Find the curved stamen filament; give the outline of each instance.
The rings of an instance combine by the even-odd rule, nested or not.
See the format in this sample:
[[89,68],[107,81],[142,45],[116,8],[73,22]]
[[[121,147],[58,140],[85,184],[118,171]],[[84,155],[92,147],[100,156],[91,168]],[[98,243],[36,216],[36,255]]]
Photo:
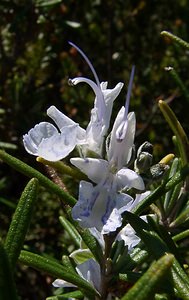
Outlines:
[[[96,83],[96,84],[99,89],[97,94],[97,88],[96,91],[93,87],[93,89],[97,97],[97,105],[99,108],[99,118],[102,119],[106,118],[106,106],[104,98],[100,84],[100,82],[96,72],[92,64],[88,58],[82,50],[77,46],[74,43],[70,42],[68,43],[75,48],[81,55],[85,60],[90,68],[94,76]],[[72,82],[73,84],[73,80],[69,82],[71,83]],[[86,82],[88,81],[84,80],[82,81],[86,81]]]
[[126,98],[125,107],[124,119],[126,119],[126,118],[128,114],[129,107],[131,94],[133,81],[134,78],[135,66],[132,66],[131,74],[130,77],[128,87]]
[[87,63],[91,70],[93,74],[96,81],[98,87],[100,88],[100,82],[96,72],[92,64],[84,52],[77,46],[73,43],[71,42],[68,43],[75,48],[81,55]]

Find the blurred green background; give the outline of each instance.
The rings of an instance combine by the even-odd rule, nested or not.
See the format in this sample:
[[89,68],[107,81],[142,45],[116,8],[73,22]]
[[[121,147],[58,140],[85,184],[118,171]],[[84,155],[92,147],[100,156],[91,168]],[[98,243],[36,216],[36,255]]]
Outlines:
[[[137,123],[137,133],[136,144],[139,145],[146,140],[153,143],[156,163],[163,155],[173,151],[172,134],[158,109],[157,104],[159,99],[169,100],[171,106],[183,124],[184,129],[188,132],[188,118],[189,98],[187,90],[183,91],[165,67],[172,66],[183,81],[186,87],[189,86],[188,65],[189,67],[188,51],[175,44],[169,39],[160,36],[161,31],[167,30],[189,42],[189,8],[188,1],[184,0],[165,1],[157,0],[146,1],[122,0],[93,1],[89,0],[76,1],[38,0],[1,0],[0,7],[0,145],[10,153],[45,173],[44,167],[36,163],[35,158],[26,153],[22,144],[22,135],[37,123],[48,119],[46,115],[46,110],[50,105],[54,105],[63,112],[85,127],[89,119],[89,115],[93,104],[94,95],[87,85],[72,87],[68,86],[68,79],[81,75],[93,79],[91,72],[86,64],[76,50],[69,45],[67,41],[72,41],[83,49],[93,64],[101,81],[108,81],[110,89],[121,80],[125,85],[115,104],[113,117],[124,103],[128,80],[132,65],[136,64],[136,71],[130,109],[136,111]],[[59,223],[58,217],[61,212],[61,205],[58,199],[41,188],[39,197],[26,243],[26,248],[35,252],[46,253],[60,259],[63,253],[68,253],[72,244]],[[14,208],[27,181],[25,177],[12,170],[7,166],[1,163],[0,174],[0,214],[1,236],[5,237]],[[17,285],[21,298],[27,300],[44,299],[53,293],[51,285],[52,279],[45,275],[18,265],[17,274]]]

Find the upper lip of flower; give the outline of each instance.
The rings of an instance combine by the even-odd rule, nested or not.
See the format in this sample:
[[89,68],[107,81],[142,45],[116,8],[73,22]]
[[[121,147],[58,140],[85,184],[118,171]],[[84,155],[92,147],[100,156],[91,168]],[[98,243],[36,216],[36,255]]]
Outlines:
[[[123,84],[119,83],[112,89],[107,89],[107,82],[102,82],[101,84],[95,71],[90,61],[80,48],[70,42],[70,44],[78,50],[88,64],[95,78],[96,83],[89,79],[82,77],[78,77],[70,80],[71,83],[75,85],[81,82],[85,82],[89,84],[93,90],[96,96],[94,106],[91,112],[91,118],[86,130],[83,129],[76,123],[52,106],[47,110],[47,114],[52,118],[60,131],[60,133],[55,126],[47,122],[43,122],[38,124],[26,134],[23,136],[23,140],[25,148],[29,153],[38,156],[40,156],[50,161],[56,161],[62,159],[72,151],[76,145],[83,145],[83,155],[86,156],[87,150],[91,150],[101,156],[105,136],[109,127],[110,119],[112,110],[113,102],[121,90]],[[68,129],[72,130],[72,139],[68,139],[67,134],[69,136]]]

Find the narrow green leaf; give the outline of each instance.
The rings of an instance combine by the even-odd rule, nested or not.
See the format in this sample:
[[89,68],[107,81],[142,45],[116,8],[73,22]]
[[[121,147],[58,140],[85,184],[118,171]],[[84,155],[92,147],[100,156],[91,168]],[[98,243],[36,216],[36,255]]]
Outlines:
[[152,299],[156,291],[158,286],[168,272],[173,262],[174,256],[170,254],[167,254],[162,257],[156,262],[152,264],[148,270],[145,273],[135,284],[128,292],[125,296],[122,297],[122,300],[135,300],[133,299],[141,300]]
[[5,250],[7,251],[11,265],[14,268],[17,260],[18,258],[24,242],[27,231],[29,227],[30,222],[32,215],[33,210],[35,201],[37,196],[38,185],[38,181],[34,178],[35,179],[31,179],[25,188],[23,192],[19,201],[11,222],[6,238],[5,243]]
[[129,270],[133,270],[136,266],[140,265],[144,262],[145,262],[147,257],[149,256],[148,251],[141,249],[137,247],[138,248],[134,248],[131,253],[128,254],[125,258],[124,262],[119,270],[120,273],[124,273],[128,271]]
[[0,150],[0,159],[1,159],[6,163],[19,172],[25,175],[30,178],[34,177],[38,179],[41,185],[42,185],[57,195],[67,204],[71,206],[74,206],[77,200],[73,197],[68,193],[67,193],[61,188],[41,173],[25,163],[14,157],[2,150]]
[[64,216],[60,216],[59,219],[59,220],[61,224],[68,233],[73,240],[74,244],[75,243],[79,248],[81,244],[81,237],[78,232],[77,230],[71,222],[67,220]]
[[[126,217],[128,221],[134,229],[135,230],[137,234],[145,244],[151,254],[157,259],[165,254],[166,253],[171,251],[168,247],[159,236],[158,234],[151,229],[149,225],[137,216],[127,211],[126,216]],[[171,272],[174,285],[176,294],[177,295],[183,299],[189,299],[189,279],[188,277],[181,266],[176,259],[174,259],[172,269],[171,267]]]
[[149,250],[152,255],[157,259],[164,255],[166,253],[164,252],[169,252],[169,248],[167,246],[162,240],[157,233],[152,230],[148,223],[147,223],[137,216],[136,215],[129,212],[125,212],[125,217],[131,226],[133,227],[137,234],[145,244],[145,245]]
[[8,149],[15,150],[18,148],[17,145],[11,143],[1,142],[0,143],[0,148],[4,149]]
[[[173,159],[169,172],[168,177],[168,179],[171,179],[174,175],[179,169],[180,163],[178,162],[180,162],[178,158],[177,157]],[[167,209],[168,205],[169,205],[173,190],[169,190],[165,195],[164,206],[165,210]]]
[[176,242],[181,240],[187,237],[189,237],[189,229],[188,229],[184,231],[179,233],[173,237],[173,240]]
[[92,253],[97,261],[101,264],[103,256],[103,252],[101,247],[99,243],[94,236],[90,233],[88,229],[84,229],[79,226],[78,225],[77,229],[82,238],[82,239],[85,244],[89,249]]
[[187,101],[189,101],[189,92],[186,86],[183,82],[179,75],[175,70],[174,68],[170,67],[166,68],[168,69],[168,71],[177,85],[180,89]]
[[75,291],[71,292],[59,295],[46,298],[46,300],[57,300],[72,299],[83,299],[84,296],[81,291]]
[[98,292],[85,280],[80,277],[80,276],[73,272],[69,269],[51,259],[26,251],[22,250],[19,259],[20,262],[35,269],[46,272],[48,274],[56,278],[62,279],[68,282],[72,283],[80,288],[84,292],[85,290],[86,295],[90,297],[95,297],[93,296],[98,295]]
[[69,257],[65,255],[63,255],[62,258],[62,262],[63,266],[67,268],[71,271],[77,274],[75,269]]
[[157,200],[168,191],[172,189],[179,183],[185,179],[189,174],[189,166],[187,165],[180,170],[170,179],[166,182],[164,182],[154,190],[151,194],[141,201],[140,200],[139,204],[131,211],[136,214],[140,214],[141,213],[153,203]]
[[0,299],[5,300],[18,300],[18,297],[16,291],[15,284],[13,278],[13,276],[8,256],[3,246],[0,241]]
[[170,252],[181,262],[182,260],[180,256],[180,254],[177,247],[172,238],[170,234],[165,228],[163,225],[157,223],[151,216],[147,216],[147,220],[149,225],[153,228],[155,232],[157,232],[160,237],[164,242],[167,246]]
[[131,271],[127,271],[127,272],[123,274],[121,272],[119,275],[119,279],[124,281],[134,283],[141,278],[142,275],[139,273],[138,273]]
[[36,7],[46,7],[50,6],[55,5],[62,2],[62,0],[36,0]]
[[15,210],[16,206],[16,204],[11,201],[8,200],[4,198],[0,197],[0,203],[4,204],[5,205],[13,210]]
[[75,222],[72,218],[70,209],[66,209],[68,210],[65,210],[65,214],[66,214],[69,220],[74,227],[77,231],[79,235],[84,243],[89,249],[92,253],[97,261],[101,264],[103,253],[102,249],[99,243],[96,238],[92,235],[88,229],[80,227],[80,226],[76,220]]
[[169,300],[170,298],[168,294],[155,294],[154,300]]
[[178,216],[170,225],[170,227],[174,228],[175,227],[180,225],[186,222],[189,218],[189,207],[186,207]]
[[161,34],[163,36],[168,37],[172,40],[176,42],[178,44],[187,49],[189,49],[189,43],[180,38],[173,34],[167,31],[162,31]]
[[165,101],[159,100],[159,107],[165,119],[168,123],[173,132],[176,137],[178,141],[178,145],[183,166],[187,164],[189,159],[188,154],[188,148],[189,144],[187,136],[184,130],[173,111]]
[[176,289],[176,295],[182,299],[184,300],[188,300],[189,298],[189,279],[187,275],[184,271],[182,267],[180,265],[177,260],[174,260],[173,265],[172,269],[171,267],[171,272],[174,284],[174,288]]
[[183,187],[183,182],[181,182],[175,186],[171,191],[170,189],[171,194],[169,200],[167,208],[165,208],[166,215],[169,216],[173,210],[177,203],[179,196],[181,192],[181,188]]

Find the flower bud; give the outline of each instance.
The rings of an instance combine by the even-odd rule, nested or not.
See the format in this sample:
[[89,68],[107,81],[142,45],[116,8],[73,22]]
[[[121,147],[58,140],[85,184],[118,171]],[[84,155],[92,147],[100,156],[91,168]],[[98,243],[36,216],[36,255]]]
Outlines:
[[166,174],[170,167],[168,167],[170,166],[163,163],[159,163],[154,165],[150,168],[150,173],[153,181],[154,180],[156,181],[162,179],[165,174]]

